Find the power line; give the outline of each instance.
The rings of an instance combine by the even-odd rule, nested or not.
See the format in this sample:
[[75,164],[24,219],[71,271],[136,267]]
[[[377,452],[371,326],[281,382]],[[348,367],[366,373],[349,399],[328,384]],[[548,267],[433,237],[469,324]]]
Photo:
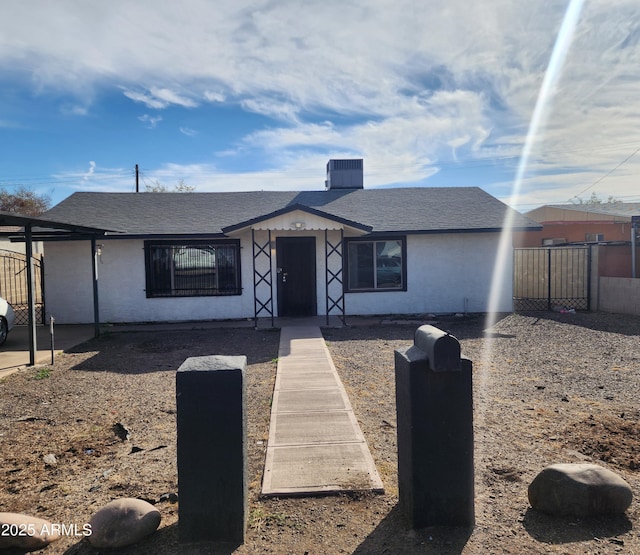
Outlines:
[[[50,178],[46,179],[39,177],[28,177],[12,178],[10,182],[6,178],[0,182],[0,186],[5,187],[35,186],[42,185],[58,185],[76,183],[81,183],[87,180],[85,174],[80,174],[76,176],[66,176],[58,178]],[[101,180],[120,179],[130,177],[131,173],[118,173],[114,174],[95,174],[89,177],[92,180]]]
[[599,183],[614,172],[639,152],[640,152],[640,146],[635,151],[604,175],[598,179],[589,186],[579,193],[570,198],[569,200],[580,197],[584,193]]
[[[418,162],[410,164],[382,164],[367,163],[365,168],[381,177],[390,176],[401,177],[403,173],[424,171],[429,169],[462,170],[495,166],[502,162],[513,161],[514,166],[520,158],[520,155],[506,155],[487,158],[468,159],[459,161],[446,161],[438,160],[434,161]],[[99,181],[130,178],[135,174],[134,168],[116,173],[103,174],[99,173],[88,176],[84,173],[71,176],[62,176],[58,178],[35,176],[12,176],[7,179],[6,174],[0,183],[2,187],[77,184],[86,181],[87,176],[90,180]],[[299,179],[318,176],[321,169],[315,168],[298,168],[294,170],[278,169],[243,173],[242,177],[247,180],[261,179],[266,175],[286,175],[287,179]],[[597,148],[581,148],[547,151],[541,154],[538,159],[551,155],[576,153],[585,151],[590,152],[620,150],[633,143],[620,143]],[[635,151],[607,173],[572,198],[579,196],[593,187],[610,175],[640,151],[639,146]],[[163,179],[178,179],[184,177],[184,172],[167,172],[161,169],[145,169],[162,175]],[[188,172],[190,176],[215,179],[222,175],[206,170]],[[221,174],[234,174],[239,173],[232,170]]]

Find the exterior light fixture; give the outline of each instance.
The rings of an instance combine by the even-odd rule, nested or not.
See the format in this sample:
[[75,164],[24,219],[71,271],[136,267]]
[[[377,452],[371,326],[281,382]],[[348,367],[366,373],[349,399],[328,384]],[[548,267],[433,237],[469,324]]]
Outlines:
[[291,228],[297,230],[301,230],[305,228],[305,223],[303,222],[294,222],[291,224]]

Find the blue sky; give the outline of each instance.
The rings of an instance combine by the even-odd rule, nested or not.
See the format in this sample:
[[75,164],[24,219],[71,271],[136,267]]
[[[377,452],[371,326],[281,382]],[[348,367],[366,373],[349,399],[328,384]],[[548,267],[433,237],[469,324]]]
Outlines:
[[134,191],[134,164],[141,166],[141,188],[157,181],[171,188],[181,180],[199,191],[323,189],[327,159],[361,156],[365,161],[365,186],[478,186],[522,211],[595,193],[604,200],[611,195],[623,201],[640,201],[640,2],[630,0],[575,0],[579,16],[541,108],[517,196],[511,194],[541,87],[569,1],[458,0],[347,0],[310,3],[303,0],[221,0],[55,1],[23,0],[4,3],[0,20],[0,186],[11,189],[22,184],[50,196],[55,204],[75,191]]

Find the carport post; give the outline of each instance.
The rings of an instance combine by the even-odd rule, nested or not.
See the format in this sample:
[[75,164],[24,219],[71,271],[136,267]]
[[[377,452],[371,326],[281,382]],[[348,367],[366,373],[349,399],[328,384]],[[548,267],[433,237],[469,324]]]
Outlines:
[[631,244],[632,266],[632,278],[637,278],[636,257],[636,239],[638,232],[638,220],[637,222],[634,216],[632,219],[631,236]]
[[33,254],[32,241],[32,223],[25,223],[25,243],[27,279],[28,309],[29,342],[30,356],[30,360],[29,365],[35,365],[37,348],[35,309],[35,295],[33,275],[33,262],[32,258]]
[[93,299],[94,315],[94,337],[98,337],[100,334],[99,301],[98,292],[98,272],[97,268],[98,260],[95,235],[91,237],[92,267]]

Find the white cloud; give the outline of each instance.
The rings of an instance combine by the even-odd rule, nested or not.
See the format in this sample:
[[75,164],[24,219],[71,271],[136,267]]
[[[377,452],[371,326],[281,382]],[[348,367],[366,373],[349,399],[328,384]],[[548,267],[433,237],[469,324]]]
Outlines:
[[180,127],[179,130],[184,135],[192,137],[197,135],[199,133],[195,130],[187,127]]
[[[254,174],[271,182],[285,179],[286,170],[295,175],[296,162],[307,168],[318,158],[343,153],[365,156],[374,184],[389,179],[423,180],[447,162],[499,161],[519,155],[567,1],[517,2],[510,0],[432,0],[426,3],[413,0],[332,0],[310,4],[301,0],[239,2],[194,0],[186,4],[166,0],[114,1],[104,4],[59,0],[54,4],[25,0],[4,5],[0,31],[0,68],[29,72],[37,94],[63,91],[78,99],[68,105],[88,106],[99,97],[92,92],[101,86],[120,87],[126,97],[155,111],[175,107],[196,109],[203,104],[232,104],[274,119],[274,127],[247,134],[239,146],[219,152],[266,155],[278,171]],[[640,143],[640,102],[637,66],[640,55],[640,4],[635,0],[594,0],[587,2],[561,78],[551,101],[547,122],[537,139],[522,193],[531,201],[538,189],[565,198],[589,185],[589,178],[605,174]],[[602,183],[622,196],[637,187],[632,177],[640,162],[634,159]],[[162,119],[145,115],[139,119],[152,128]],[[230,174],[223,176],[228,186],[242,186]],[[259,178],[239,174],[251,184]]]
[[147,128],[152,129],[154,129],[157,125],[163,118],[160,116],[151,116],[147,114],[142,115],[138,117],[139,118],[137,119],[146,124]]
[[63,105],[60,109],[61,113],[65,115],[78,116],[86,116],[88,113],[88,109],[86,106],[78,105]]
[[151,87],[148,92],[133,91],[125,89],[123,94],[134,101],[143,103],[148,107],[154,109],[163,109],[172,105],[176,105],[189,108],[193,108],[197,107],[197,103],[193,100],[177,93],[169,88]]
[[82,178],[86,181],[94,175],[95,171],[96,165],[95,161],[90,161],[89,164],[89,168],[88,170]]
[[111,167],[102,167],[97,165],[94,161],[90,161],[88,170],[83,170],[79,169],[53,174],[51,177],[73,190],[84,191],[107,192],[132,192],[135,188],[134,172],[130,169]]
[[206,101],[213,103],[220,103],[224,102],[226,98],[223,92],[216,91],[212,91],[206,90],[203,92],[203,96]]
[[240,101],[240,105],[247,111],[252,112],[288,122],[295,122],[299,120],[298,115],[301,108],[293,103],[275,98],[251,98]]
[[148,108],[155,109],[165,109],[168,105],[165,101],[155,98],[148,94],[140,92],[134,91],[125,90],[123,93],[125,96],[136,102],[140,102],[145,104]]

